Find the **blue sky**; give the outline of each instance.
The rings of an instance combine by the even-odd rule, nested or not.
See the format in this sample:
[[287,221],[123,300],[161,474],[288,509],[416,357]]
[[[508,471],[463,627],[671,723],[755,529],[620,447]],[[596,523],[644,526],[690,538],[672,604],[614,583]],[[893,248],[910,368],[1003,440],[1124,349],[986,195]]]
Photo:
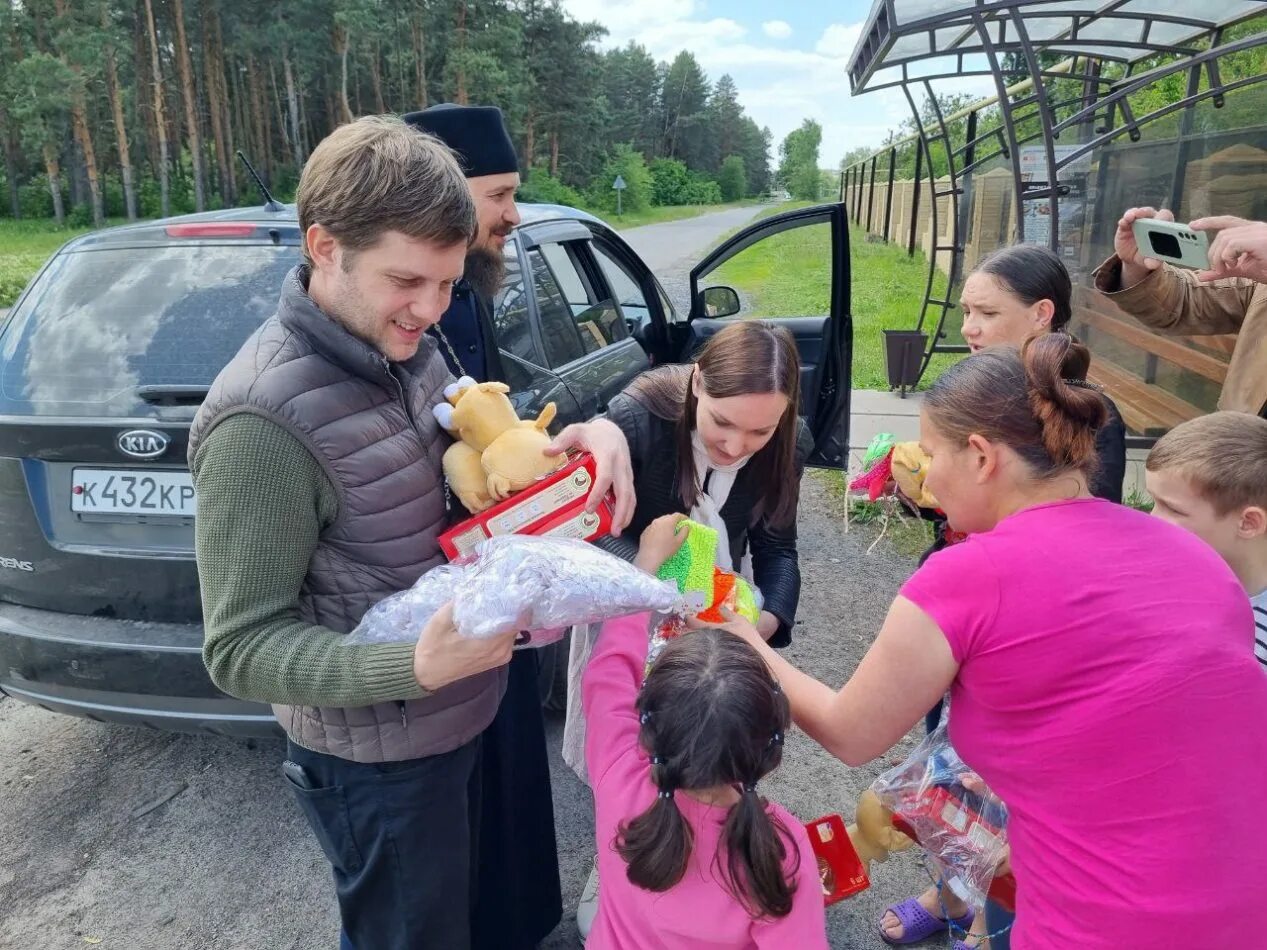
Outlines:
[[[824,132],[819,164],[833,168],[847,151],[860,145],[875,146],[910,113],[901,90],[885,90],[852,97],[845,69],[871,6],[870,0],[788,0],[778,3],[749,0],[562,0],[563,6],[579,19],[599,21],[610,30],[605,45],[618,46],[635,39],[659,59],[668,60],[684,49],[692,51],[713,81],[728,72],[736,81],[744,108],[759,124],[771,128],[776,145],[772,159],[777,162],[777,144],[807,117],[821,122]],[[990,95],[992,82],[976,78],[965,80],[956,89]]]

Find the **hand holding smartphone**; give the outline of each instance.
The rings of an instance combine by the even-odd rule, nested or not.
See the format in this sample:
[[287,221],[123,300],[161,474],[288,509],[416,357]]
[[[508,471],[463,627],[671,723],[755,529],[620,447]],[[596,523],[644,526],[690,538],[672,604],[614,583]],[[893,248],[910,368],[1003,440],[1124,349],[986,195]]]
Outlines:
[[1137,217],[1132,224],[1132,229],[1139,252],[1143,257],[1162,261],[1181,268],[1203,271],[1209,267],[1209,240],[1205,232],[1194,230],[1187,225],[1157,217]]

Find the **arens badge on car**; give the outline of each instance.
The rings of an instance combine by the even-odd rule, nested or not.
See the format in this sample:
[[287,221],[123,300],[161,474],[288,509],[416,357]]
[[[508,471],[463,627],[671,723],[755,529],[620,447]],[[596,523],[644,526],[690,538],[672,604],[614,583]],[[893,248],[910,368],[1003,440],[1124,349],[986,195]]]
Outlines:
[[154,459],[164,455],[170,443],[170,437],[164,433],[151,430],[135,429],[122,432],[117,437],[116,444],[121,453],[129,457],[137,459]]

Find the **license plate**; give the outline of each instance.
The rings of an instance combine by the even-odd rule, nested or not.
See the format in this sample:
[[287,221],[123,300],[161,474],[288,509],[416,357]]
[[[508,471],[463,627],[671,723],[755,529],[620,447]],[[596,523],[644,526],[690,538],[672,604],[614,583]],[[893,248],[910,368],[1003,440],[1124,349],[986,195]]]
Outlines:
[[72,472],[71,508],[73,512],[91,514],[165,515],[179,517],[193,517],[197,508],[191,475],[186,471],[169,470],[155,471],[80,469]]

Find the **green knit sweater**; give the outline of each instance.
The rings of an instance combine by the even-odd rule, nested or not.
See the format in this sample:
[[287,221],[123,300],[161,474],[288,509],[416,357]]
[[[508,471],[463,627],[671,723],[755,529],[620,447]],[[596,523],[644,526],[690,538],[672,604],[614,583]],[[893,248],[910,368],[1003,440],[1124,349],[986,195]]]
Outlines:
[[214,683],[226,693],[244,699],[289,705],[349,708],[425,696],[413,673],[414,643],[396,643],[347,647],[340,633],[302,620],[298,610],[298,597],[321,531],[333,523],[338,514],[338,494],[322,467],[299,439],[273,422],[251,413],[240,413],[216,425],[203,440],[191,467],[198,499],[195,535],[205,628],[204,661]]

